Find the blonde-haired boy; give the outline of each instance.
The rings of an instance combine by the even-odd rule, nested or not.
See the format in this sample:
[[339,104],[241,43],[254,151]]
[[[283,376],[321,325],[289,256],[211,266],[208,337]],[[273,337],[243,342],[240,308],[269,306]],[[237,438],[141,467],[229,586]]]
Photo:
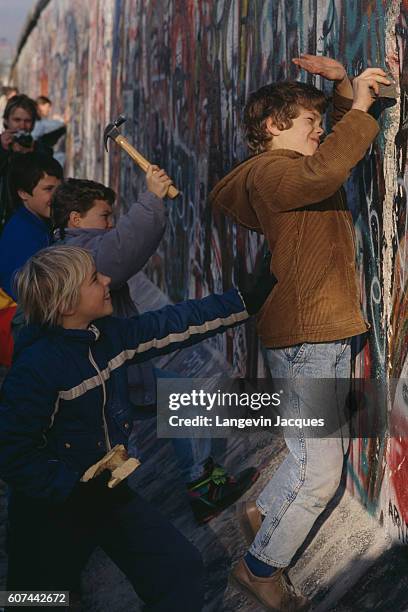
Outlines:
[[128,319],[113,318],[108,277],[98,273],[90,253],[80,247],[58,246],[40,251],[25,264],[17,278],[18,297],[29,323],[20,333],[15,350],[14,362],[1,390],[0,413],[0,475],[10,486],[9,523],[9,563],[8,590],[67,590],[78,589],[77,576],[95,546],[100,545],[127,576],[136,591],[152,612],[162,610],[199,611],[203,603],[203,573],[200,554],[169,522],[125,484],[109,489],[103,474],[87,483],[80,483],[81,475],[117,444],[126,444],[132,427],[132,419],[125,365],[193,344],[243,322],[261,307],[273,284],[272,276],[262,276],[255,291],[241,295],[235,288],[221,295],[185,302]]
[[[95,266],[94,261],[89,251],[81,248],[73,248],[67,249],[58,247],[53,249],[53,256],[51,260],[49,249],[41,250],[19,273],[16,280],[16,289],[21,301],[21,305],[24,311],[26,322],[32,324],[54,326],[60,325],[66,313],[74,309],[80,300],[81,287],[86,279],[92,272]],[[111,314],[111,307],[110,302],[107,314]]]

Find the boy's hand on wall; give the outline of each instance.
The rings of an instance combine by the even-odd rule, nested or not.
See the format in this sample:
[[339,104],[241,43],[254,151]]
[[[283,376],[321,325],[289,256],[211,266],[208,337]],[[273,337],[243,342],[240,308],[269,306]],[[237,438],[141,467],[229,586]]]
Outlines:
[[348,77],[344,66],[338,61],[328,57],[308,54],[302,54],[297,58],[293,58],[292,62],[302,69],[304,69],[311,74],[316,74],[322,76],[322,77],[331,81],[341,81]]
[[165,197],[172,182],[166,172],[162,169],[155,165],[150,165],[147,170],[146,175],[146,181],[147,189],[158,197],[163,198]]
[[323,56],[317,56],[309,54],[302,54],[299,58],[295,58],[291,61],[301,68],[306,69],[309,73],[319,75],[328,80],[335,82],[337,92],[342,96],[349,99],[353,99],[353,90],[345,68],[340,62],[331,58]]
[[365,70],[353,80],[353,85],[354,99],[352,108],[367,112],[375,100],[374,94],[378,95],[379,91],[379,84],[391,85],[391,81],[386,78],[386,73],[380,68],[368,68]]

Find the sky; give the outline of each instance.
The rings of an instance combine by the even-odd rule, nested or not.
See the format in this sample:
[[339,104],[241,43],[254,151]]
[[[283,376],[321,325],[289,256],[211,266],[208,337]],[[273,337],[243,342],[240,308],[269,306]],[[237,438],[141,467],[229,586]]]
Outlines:
[[36,5],[36,0],[0,0],[0,38],[7,38],[12,45],[15,46],[19,37],[21,29],[25,23],[26,18],[32,7]]

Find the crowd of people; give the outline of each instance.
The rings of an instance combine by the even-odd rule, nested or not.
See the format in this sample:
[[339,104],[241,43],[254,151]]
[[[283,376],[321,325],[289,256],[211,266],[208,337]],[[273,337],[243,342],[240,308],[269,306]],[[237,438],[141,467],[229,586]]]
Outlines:
[[[333,131],[323,140],[322,120],[328,101],[323,92],[304,82],[290,81],[269,84],[250,95],[244,110],[244,126],[251,155],[216,185],[209,197],[212,205],[241,225],[263,234],[271,254],[250,287],[233,288],[227,292],[139,314],[129,292],[128,281],[139,273],[156,250],[165,232],[169,206],[164,202],[171,180],[163,169],[151,164],[146,173],[146,188],[127,212],[113,221],[116,194],[110,187],[86,178],[64,178],[63,159],[51,150],[66,128],[62,118],[50,118],[51,100],[41,95],[36,101],[15,91],[6,102],[0,139],[0,362],[10,369],[0,391],[0,475],[9,489],[8,551],[8,590],[80,591],[80,574],[94,547],[100,545],[127,577],[149,611],[199,612],[204,604],[205,574],[200,553],[173,525],[125,481],[113,488],[106,486],[111,474],[105,471],[88,482],[81,481],[83,474],[119,443],[127,447],[134,420],[157,412],[156,380],[176,375],[153,366],[152,358],[202,341],[257,316],[257,325],[272,378],[290,379],[295,390],[299,378],[349,379],[351,374],[351,338],[369,331],[362,313],[356,272],[352,220],[342,185],[378,134],[378,123],[369,112],[380,84],[389,84],[383,69],[369,67],[351,82],[342,64],[330,58],[305,55],[293,60],[300,68],[333,81]],[[236,585],[268,610],[307,610],[311,603],[292,587],[286,569],[339,485],[348,443],[347,435],[330,438],[308,438],[300,427],[296,436],[285,437],[289,454],[256,500],[238,504],[236,514],[250,548],[231,573]],[[254,485],[260,473],[255,465],[230,476],[212,455],[211,439],[173,439],[174,449],[186,489],[186,512],[192,511],[197,524],[207,523],[233,504]],[[287,411],[299,418],[305,410],[300,394],[293,392]]]

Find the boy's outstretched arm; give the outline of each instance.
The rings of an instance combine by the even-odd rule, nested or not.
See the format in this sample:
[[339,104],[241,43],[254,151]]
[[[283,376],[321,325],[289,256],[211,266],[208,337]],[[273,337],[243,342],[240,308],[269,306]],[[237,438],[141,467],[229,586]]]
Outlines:
[[259,199],[266,208],[277,211],[289,211],[314,204],[332,196],[348,178],[351,171],[362,158],[379,131],[379,126],[376,120],[367,112],[373,103],[372,90],[377,92],[380,83],[389,84],[384,71],[378,68],[368,68],[353,80],[354,97],[352,107],[335,127],[313,155],[301,155],[289,149],[279,156],[269,158],[265,156],[263,163],[258,165],[252,177]]
[[190,300],[174,305],[167,306],[159,310],[145,313],[127,320],[117,320],[124,346],[121,362],[128,360],[139,362],[195,344],[246,321],[250,316],[242,299],[237,290],[233,289],[221,295],[212,295],[200,300]]
[[167,306],[159,310],[143,314],[126,320],[114,319],[121,337],[123,348],[120,354],[113,360],[117,367],[125,361],[139,362],[183,348],[190,346],[240,324],[246,321],[252,314],[256,314],[262,307],[274,287],[276,280],[270,272],[270,255],[260,270],[250,291],[244,291],[240,293],[236,288],[220,295],[214,294],[199,300],[189,300],[175,305]]
[[110,230],[104,230],[91,235],[85,246],[92,254],[95,260],[97,270],[112,279],[111,284],[113,289],[122,285],[141,270],[156,250],[162,238],[166,225],[167,213],[162,200],[150,192],[145,192],[140,196],[139,201],[133,204],[127,214],[121,215],[115,227]]

